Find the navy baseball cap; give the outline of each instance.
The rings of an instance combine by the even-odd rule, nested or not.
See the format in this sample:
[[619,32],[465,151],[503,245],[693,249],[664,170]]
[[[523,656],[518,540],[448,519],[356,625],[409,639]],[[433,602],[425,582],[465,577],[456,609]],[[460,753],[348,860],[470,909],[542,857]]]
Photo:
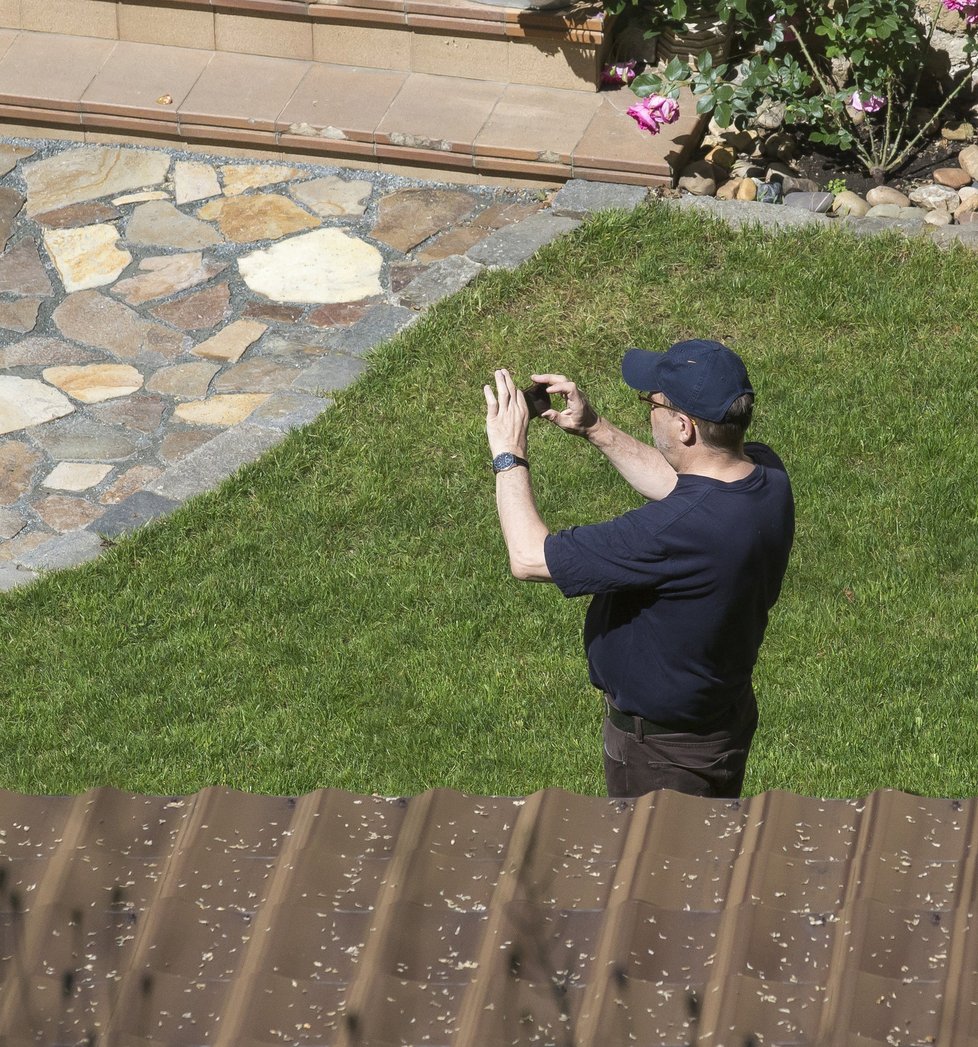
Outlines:
[[696,339],[676,343],[663,353],[634,348],[628,349],[622,361],[622,376],[627,385],[641,391],[662,392],[672,404],[694,417],[713,422],[722,422],[732,403],[741,396],[753,391],[744,363],[734,351],[716,341]]

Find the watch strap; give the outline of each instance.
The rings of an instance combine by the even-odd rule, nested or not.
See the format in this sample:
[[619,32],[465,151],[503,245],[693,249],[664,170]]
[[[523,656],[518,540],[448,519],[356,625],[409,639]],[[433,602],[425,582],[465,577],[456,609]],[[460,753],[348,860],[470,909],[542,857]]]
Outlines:
[[495,474],[506,471],[518,466],[529,468],[529,462],[524,458],[518,456],[510,452],[503,452],[493,458],[492,467]]

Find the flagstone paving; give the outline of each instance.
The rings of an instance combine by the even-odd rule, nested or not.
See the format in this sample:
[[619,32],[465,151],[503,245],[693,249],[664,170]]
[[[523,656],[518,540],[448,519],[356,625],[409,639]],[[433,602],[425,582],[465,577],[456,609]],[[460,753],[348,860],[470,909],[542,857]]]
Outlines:
[[[46,141],[0,141],[0,591],[31,581],[40,572],[92,560],[115,539],[207,490],[330,407],[332,396],[363,374],[371,349],[414,321],[428,306],[467,284],[488,266],[516,266],[547,241],[577,226],[580,216],[560,216],[540,194],[483,186],[441,186],[372,171],[202,158],[170,150]],[[643,188],[621,186],[632,207],[646,195]]]

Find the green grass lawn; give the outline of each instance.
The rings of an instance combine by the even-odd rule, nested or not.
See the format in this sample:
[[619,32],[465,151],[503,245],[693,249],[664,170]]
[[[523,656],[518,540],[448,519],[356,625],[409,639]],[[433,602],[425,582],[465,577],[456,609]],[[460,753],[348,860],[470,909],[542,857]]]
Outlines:
[[[580,636],[586,603],[510,578],[496,518],[485,437],[482,385],[496,368],[566,372],[623,428],[646,435],[649,416],[618,376],[621,351],[631,344],[657,349],[686,336],[717,337],[744,355],[759,397],[752,434],[776,446],[792,474],[799,516],[795,550],[755,675],[762,717],[745,788],[841,796],[889,787],[946,796],[978,793],[975,596],[978,513],[976,327],[977,256],[893,238],[862,240],[813,230],[772,237],[654,208],[599,217],[516,272],[486,275],[376,354],[373,367],[317,424],[296,434],[216,491],[119,544],[98,561],[0,598],[3,710],[0,716],[0,787],[31,792],[73,792],[104,783],[152,793],[185,793],[216,783],[262,793],[299,793],[325,786],[398,795],[444,786],[472,793],[525,794],[546,786],[601,793],[600,702],[587,682]],[[637,497],[594,450],[542,423],[534,423],[530,449],[537,500],[551,529],[597,520],[637,505]]]

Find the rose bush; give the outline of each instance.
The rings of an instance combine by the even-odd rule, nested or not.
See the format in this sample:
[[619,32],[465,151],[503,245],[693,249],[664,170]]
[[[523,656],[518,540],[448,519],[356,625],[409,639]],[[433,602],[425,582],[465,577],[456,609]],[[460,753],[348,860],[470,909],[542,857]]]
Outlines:
[[[936,119],[971,82],[976,70],[978,0],[933,0],[929,13],[921,16],[915,0],[823,0],[805,5],[797,0],[717,0],[717,17],[734,20],[737,56],[719,65],[706,50],[692,63],[674,59],[662,70],[648,70],[635,78],[630,87],[641,98],[652,96],[677,101],[684,86],[692,90],[698,114],[710,113],[721,127],[747,127],[762,108],[775,104],[784,110],[784,124],[797,126],[812,141],[851,152],[874,177],[881,181],[914,153],[928,127],[915,125],[915,107],[941,5],[964,16],[966,31],[965,53],[967,65],[937,102]],[[687,14],[684,0],[657,8],[659,25],[672,25]],[[629,0],[617,0],[619,11],[627,8]]]

